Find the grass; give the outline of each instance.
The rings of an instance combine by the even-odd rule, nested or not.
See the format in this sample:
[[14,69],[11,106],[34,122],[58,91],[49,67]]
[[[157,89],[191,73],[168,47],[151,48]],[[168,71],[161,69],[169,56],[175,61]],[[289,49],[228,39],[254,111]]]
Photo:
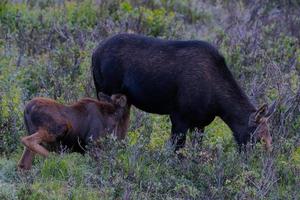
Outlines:
[[[250,152],[245,154],[240,154],[236,151],[235,144],[229,130],[224,123],[217,119],[208,127],[202,144],[192,143],[190,138],[186,148],[182,150],[183,159],[179,159],[167,145],[168,132],[161,128],[165,122],[163,117],[148,115],[145,119],[145,126],[152,126],[152,134],[148,132],[137,129],[131,132],[126,140],[118,143],[114,138],[108,137],[101,141],[101,148],[96,144],[90,147],[90,152],[85,155],[74,153],[51,153],[47,159],[36,157],[32,170],[21,173],[16,170],[17,161],[21,155],[21,151],[12,154],[10,158],[0,158],[1,196],[5,199],[113,199],[119,198],[140,199],[166,198],[193,199],[204,198],[208,195],[212,198],[244,198],[264,198],[273,193],[272,188],[278,187],[279,197],[287,195],[285,184],[292,185],[300,181],[297,175],[299,167],[299,149],[295,150],[290,160],[282,154],[266,154],[260,145]],[[291,198],[300,195],[295,191],[289,194]],[[151,141],[141,139],[146,138],[145,134],[151,134]],[[191,133],[190,137],[197,133]],[[161,136],[159,141],[157,134]],[[155,142],[155,147],[151,144]],[[140,135],[136,138],[139,131]]]

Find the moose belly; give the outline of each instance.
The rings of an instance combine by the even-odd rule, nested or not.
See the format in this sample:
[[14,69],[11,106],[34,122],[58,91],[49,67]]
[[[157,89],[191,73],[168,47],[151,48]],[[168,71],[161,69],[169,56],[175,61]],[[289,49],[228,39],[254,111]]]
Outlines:
[[176,85],[173,80],[169,80],[168,76],[165,78],[157,76],[155,77],[151,76],[145,77],[132,76],[124,81],[124,88],[125,92],[128,97],[130,102],[135,106],[140,109],[147,112],[161,114],[169,114],[174,108],[176,100]]

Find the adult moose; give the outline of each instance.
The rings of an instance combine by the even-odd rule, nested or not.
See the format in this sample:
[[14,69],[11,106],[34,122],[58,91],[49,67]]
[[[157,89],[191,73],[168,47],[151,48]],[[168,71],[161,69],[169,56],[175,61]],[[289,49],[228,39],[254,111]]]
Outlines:
[[[208,43],[203,41],[177,41],[165,40],[131,34],[119,34],[103,41],[94,51],[92,57],[92,69],[94,81],[97,92],[102,92],[108,95],[119,93],[126,94],[129,103],[146,112],[169,115],[172,123],[171,137],[176,149],[183,147],[185,143],[187,130],[197,128],[202,130],[218,116],[230,127],[233,132],[234,138],[240,147],[250,141],[250,138],[255,138],[259,140],[264,140],[267,148],[271,148],[271,137],[268,128],[268,118],[274,110],[275,104],[268,108],[265,104],[257,110],[250,102],[248,98],[238,85],[231,73],[227,67],[224,59],[214,47]],[[250,137],[254,133],[255,137]]]
[[25,145],[24,151],[18,165],[19,169],[30,169],[34,154],[38,154],[47,157],[49,153],[48,149],[42,145],[47,143],[49,147],[54,147],[58,144],[68,147],[70,150],[83,153],[85,145],[91,141],[110,133],[114,133],[118,139],[123,139],[125,136],[122,130],[128,127],[120,127],[120,124],[124,124],[123,120],[126,120],[129,113],[129,109],[127,105],[127,98],[123,95],[116,94],[111,97],[111,99],[102,95],[104,101],[99,101],[89,98],[85,98],[71,105],[67,106],[60,104],[52,99],[44,98],[36,98],[32,100],[26,105],[24,113],[24,121],[29,135],[21,138],[22,143]]

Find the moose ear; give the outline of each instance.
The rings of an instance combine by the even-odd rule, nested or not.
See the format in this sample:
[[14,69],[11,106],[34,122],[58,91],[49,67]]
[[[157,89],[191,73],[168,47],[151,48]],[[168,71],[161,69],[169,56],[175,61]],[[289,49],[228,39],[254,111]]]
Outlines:
[[275,112],[276,108],[276,104],[277,104],[276,100],[272,102],[271,106],[269,106],[268,110],[265,116],[263,117],[268,118]]
[[97,98],[98,96],[98,100],[100,101],[109,102],[111,103],[112,101],[111,97],[101,92],[99,92]]
[[267,104],[263,104],[255,113],[254,120],[257,124],[263,116],[264,118],[266,114],[266,113],[268,109],[268,108]]
[[121,107],[125,107],[127,104],[127,100],[126,96],[122,95],[115,97],[114,96],[111,98],[115,99],[115,104],[119,105]]

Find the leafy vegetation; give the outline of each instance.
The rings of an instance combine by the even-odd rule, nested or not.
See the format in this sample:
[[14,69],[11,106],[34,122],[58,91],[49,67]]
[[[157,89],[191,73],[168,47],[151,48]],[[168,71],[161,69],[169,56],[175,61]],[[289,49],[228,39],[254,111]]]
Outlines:
[[[300,199],[300,106],[300,4],[295,1],[235,1],[157,0],[143,1],[127,0],[93,1],[67,1],[47,0],[7,1],[0,1],[0,199],[284,199]],[[152,115],[133,108],[131,115],[131,124],[128,137],[120,143],[111,137],[103,138],[99,143],[91,145],[85,155],[65,152],[53,153],[46,159],[36,156],[33,169],[27,172],[16,171],[16,165],[24,147],[20,144],[19,137],[26,134],[23,122],[23,110],[25,103],[35,96],[46,96],[64,103],[70,103],[86,96],[95,97],[90,68],[91,53],[100,41],[118,32],[136,33],[170,39],[199,39],[208,40],[220,49],[235,77],[256,105],[278,99],[278,108],[272,118],[271,126],[274,149],[272,153],[266,153],[260,144],[246,152],[238,153],[229,128],[218,118],[207,128],[202,143],[198,132],[189,133],[187,144],[181,153],[184,157],[180,159],[172,151],[168,142],[170,127],[169,119],[165,116]]]

